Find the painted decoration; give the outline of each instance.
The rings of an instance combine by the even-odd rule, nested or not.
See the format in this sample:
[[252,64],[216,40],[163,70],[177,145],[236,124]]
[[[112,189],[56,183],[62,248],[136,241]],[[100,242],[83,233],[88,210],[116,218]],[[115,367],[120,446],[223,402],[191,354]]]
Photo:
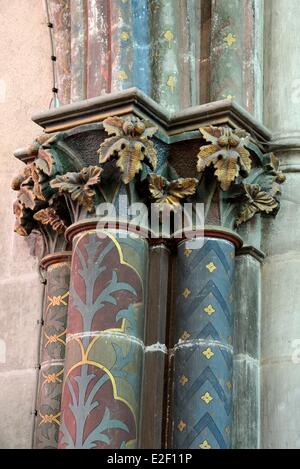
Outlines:
[[35,430],[34,447],[38,449],[57,449],[60,418],[60,411],[64,366],[66,335],[67,314],[69,295],[70,262],[58,262],[49,266],[47,270],[47,282],[45,300],[44,324],[42,330],[42,338],[40,358],[41,363],[37,404],[37,416]]
[[232,417],[231,393],[232,389],[232,332],[233,322],[231,306],[232,300],[231,291],[234,267],[234,247],[231,242],[221,239],[206,238],[203,247],[199,249],[190,249],[186,241],[178,245],[177,278],[176,342],[175,354],[173,429],[173,448],[182,449],[206,449],[229,448]]
[[143,239],[130,236],[124,238],[117,234],[89,231],[77,235],[73,241],[70,300],[68,323],[66,367],[62,405],[62,415],[59,448],[99,448],[135,448],[137,444],[139,422],[141,379],[144,348],[143,344],[145,280],[147,265],[147,242]]

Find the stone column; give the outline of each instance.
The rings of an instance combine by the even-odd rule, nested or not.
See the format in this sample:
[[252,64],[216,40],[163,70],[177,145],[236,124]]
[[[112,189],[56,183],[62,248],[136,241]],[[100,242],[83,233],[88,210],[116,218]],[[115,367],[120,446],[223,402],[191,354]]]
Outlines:
[[62,412],[59,448],[107,448],[135,448],[138,444],[142,369],[144,350],[144,324],[148,258],[148,243],[141,235],[131,234],[122,229],[114,231],[100,231],[96,229],[97,223],[88,220],[71,225],[66,234],[73,243],[70,297],[67,332],[66,362],[62,402]]
[[146,350],[144,364],[141,427],[141,448],[158,449],[162,448],[164,433],[165,421],[165,373],[167,358],[167,347],[166,343],[167,327],[171,328],[171,324],[167,324],[168,300],[168,295],[170,252],[166,242],[158,242],[156,239],[157,243],[151,246],[149,252],[149,286],[147,316],[145,331],[145,338]]
[[173,448],[197,448],[204,449],[231,448],[232,404],[233,339],[232,293],[235,252],[235,247],[241,243],[236,236],[218,232],[218,239],[214,233],[205,233],[205,239],[197,238],[197,241],[204,241],[203,247],[193,249],[191,242],[186,240],[179,243],[178,248],[177,273],[177,287],[176,332],[174,353],[175,357],[173,420]]
[[265,256],[260,249],[260,240],[261,224],[260,215],[241,226],[239,233],[243,239],[244,245],[237,253],[235,268],[233,301],[234,321],[234,330],[233,387],[233,414],[232,445],[233,449],[257,449],[260,445],[260,333],[261,311],[261,265]]
[[300,448],[300,374],[299,355],[300,321],[299,309],[300,299],[299,279],[300,243],[300,125],[299,100],[300,60],[298,52],[300,45],[299,27],[300,9],[300,2],[296,0],[285,2],[278,0],[265,0],[265,108],[264,112],[265,122],[273,132],[273,149],[280,158],[281,168],[286,174],[286,181],[282,188],[281,209],[276,220],[264,220],[263,225],[262,248],[267,255],[262,272],[263,287],[262,304],[262,347],[261,380],[262,413],[261,428],[263,448]]
[[35,430],[34,447],[38,449],[57,449],[60,418],[60,410],[64,367],[67,314],[69,295],[70,265],[71,252],[61,252],[48,255],[41,260],[41,266],[46,272],[46,286],[43,319],[40,359],[40,365],[39,384],[36,410],[37,414]]
[[233,99],[260,120],[262,114],[263,70],[263,0],[211,0],[211,12],[210,77],[209,81],[210,91],[210,101],[228,98]]

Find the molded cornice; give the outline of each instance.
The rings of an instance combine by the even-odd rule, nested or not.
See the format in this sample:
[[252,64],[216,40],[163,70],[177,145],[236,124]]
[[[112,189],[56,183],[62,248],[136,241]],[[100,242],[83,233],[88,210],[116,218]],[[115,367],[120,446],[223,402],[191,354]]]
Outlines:
[[33,116],[33,121],[44,128],[46,132],[54,132],[61,131],[85,124],[102,121],[108,116],[115,115],[134,114],[139,117],[150,119],[156,124],[168,143],[178,140],[180,134],[197,130],[201,127],[208,125],[222,126],[227,125],[233,128],[239,127],[245,129],[259,142],[266,143],[270,141],[271,137],[270,131],[262,125],[249,113],[233,101],[227,99],[187,108],[175,113],[170,113],[137,88],[131,88],[124,91],[105,95],[63,106],[63,107],[40,113]]

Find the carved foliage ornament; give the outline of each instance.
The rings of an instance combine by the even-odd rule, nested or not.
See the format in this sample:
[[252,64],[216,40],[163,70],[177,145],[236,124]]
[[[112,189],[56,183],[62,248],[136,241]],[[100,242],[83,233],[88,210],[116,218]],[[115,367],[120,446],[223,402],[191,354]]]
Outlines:
[[88,212],[94,211],[94,204],[93,199],[96,194],[94,187],[100,182],[100,176],[103,170],[98,167],[91,166],[82,169],[79,173],[73,172],[69,172],[64,175],[59,175],[50,182],[51,187],[58,190],[60,194],[64,193],[70,195],[71,200],[86,208]]
[[244,177],[248,175],[251,169],[251,160],[249,151],[244,147],[249,141],[249,135],[241,129],[234,130],[223,127],[215,127],[211,126],[209,127],[200,128],[200,131],[206,141],[211,143],[208,145],[202,146],[198,154],[197,171],[202,173],[206,167],[213,165],[215,169],[215,175],[220,183],[220,186],[223,191],[227,191],[240,173]]
[[154,171],[157,165],[157,154],[152,141],[150,139],[158,129],[149,121],[142,121],[135,117],[129,117],[125,119],[116,116],[110,117],[104,120],[103,125],[105,130],[108,134],[113,136],[107,139],[102,143],[98,152],[100,164],[103,164],[116,157],[116,164],[120,171],[121,175],[121,180],[126,184],[130,183],[133,179],[142,169],[142,162],[146,163]]
[[[148,174],[148,190],[150,199],[159,210],[166,206],[173,211],[177,210],[183,200],[196,194],[198,178],[179,178],[166,163],[167,173],[162,175],[162,170],[150,173],[147,167],[155,171],[157,164],[157,153],[151,138],[158,129],[151,123],[132,116],[122,117],[114,116],[103,120],[103,126],[109,137],[105,139],[98,150],[100,166],[91,166],[82,168],[70,158],[61,155],[56,146],[60,139],[64,139],[64,134],[49,135],[45,134],[37,138],[29,148],[35,158],[33,162],[26,165],[21,173],[12,182],[12,188],[18,192],[17,200],[14,205],[16,220],[15,232],[26,237],[36,226],[61,235],[67,226],[93,211],[101,199],[101,180],[106,174],[106,165],[113,158],[120,173],[120,179],[126,186],[135,181],[136,188],[144,184],[143,176],[136,178],[142,172]],[[208,126],[200,129],[201,134],[209,144],[201,147],[197,157],[197,171],[203,176],[207,168],[214,166],[214,175],[219,182],[222,193],[226,193],[225,199],[234,207],[233,211],[226,208],[226,214],[238,213],[236,220],[237,226],[253,217],[256,212],[275,213],[280,208],[277,196],[280,192],[279,186],[285,178],[278,168],[278,161],[274,155],[263,155],[255,144],[250,143],[250,136],[243,130]],[[260,161],[260,169],[251,170],[252,163],[249,149],[252,149]],[[148,197],[144,194],[144,200]]]
[[160,175],[156,174],[150,174],[149,179],[149,189],[153,200],[157,209],[161,210],[167,205],[171,211],[176,211],[180,207],[181,201],[187,197],[192,195],[195,193],[198,181],[197,179],[193,178],[179,178],[175,180],[170,182],[164,177]]
[[236,220],[236,227],[247,221],[251,219],[256,213],[260,212],[269,214],[273,212],[279,208],[279,202],[273,197],[271,193],[268,193],[262,190],[258,184],[245,184],[241,187],[243,187],[244,195],[246,200],[242,205],[241,210]]

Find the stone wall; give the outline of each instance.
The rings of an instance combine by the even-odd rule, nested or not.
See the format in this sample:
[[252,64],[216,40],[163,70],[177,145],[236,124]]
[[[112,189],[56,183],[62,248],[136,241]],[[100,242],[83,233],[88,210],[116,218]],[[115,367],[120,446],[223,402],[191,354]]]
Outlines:
[[1,56],[0,61],[0,107],[1,117],[0,134],[1,138],[0,157],[0,217],[1,221],[0,238],[1,253],[0,264],[0,353],[0,387],[1,391],[0,408],[1,421],[0,430],[0,448],[29,448],[32,444],[32,429],[34,404],[36,388],[36,369],[39,334],[38,320],[41,312],[41,286],[37,266],[37,258],[31,255],[30,241],[13,233],[14,219],[12,208],[15,195],[10,188],[11,179],[24,165],[12,156],[17,148],[31,143],[33,137],[40,133],[38,126],[31,121],[32,114],[38,110],[48,108],[51,98],[51,70],[49,38],[43,2],[39,0],[0,0],[1,25],[0,30]]

